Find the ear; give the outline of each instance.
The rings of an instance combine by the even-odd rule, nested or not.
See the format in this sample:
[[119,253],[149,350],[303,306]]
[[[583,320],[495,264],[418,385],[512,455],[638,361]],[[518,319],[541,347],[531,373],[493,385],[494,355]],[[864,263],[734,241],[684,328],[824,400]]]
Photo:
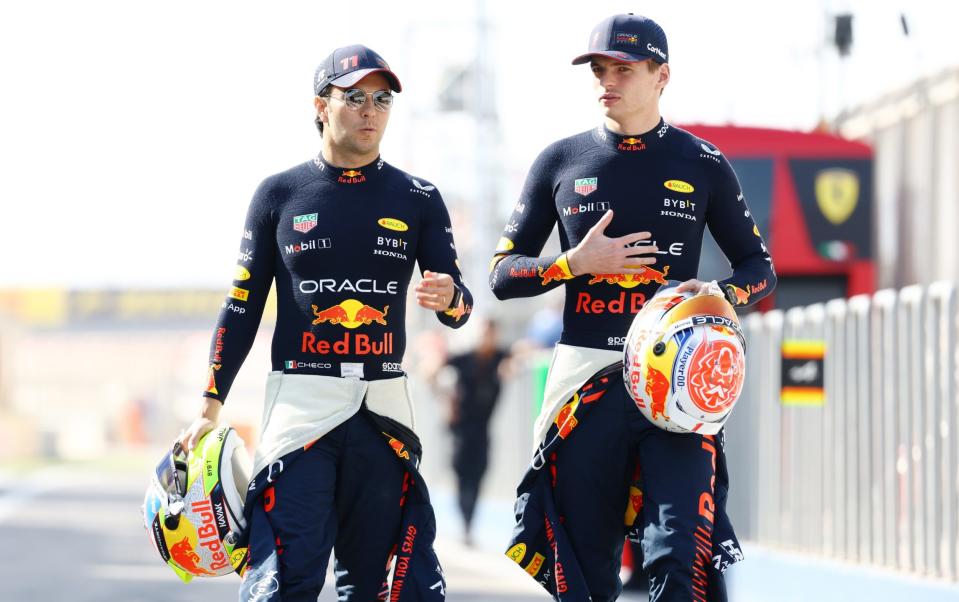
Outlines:
[[328,110],[329,104],[327,98],[316,96],[314,99],[314,104],[316,111],[317,116],[320,117],[321,121],[325,124],[329,123],[328,114]]
[[663,88],[667,85],[670,79],[670,69],[668,63],[665,63],[660,66],[659,71],[659,75],[658,84]]

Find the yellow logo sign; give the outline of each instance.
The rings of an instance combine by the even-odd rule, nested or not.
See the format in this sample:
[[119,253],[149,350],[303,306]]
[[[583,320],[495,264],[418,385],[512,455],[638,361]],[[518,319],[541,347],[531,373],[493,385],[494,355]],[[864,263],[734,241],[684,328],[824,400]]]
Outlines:
[[518,543],[507,551],[506,556],[518,564],[522,562],[524,558],[526,553],[527,547],[525,543]]
[[408,231],[408,225],[404,222],[400,220],[393,218],[380,218],[377,223],[381,226],[388,229],[396,231]]
[[680,180],[669,180],[664,182],[664,187],[670,190],[682,193],[690,193],[694,192],[695,188],[690,184],[684,181]]
[[536,575],[542,566],[546,558],[541,553],[535,553],[533,558],[529,565],[525,569],[526,572],[532,576]]
[[496,247],[496,251],[508,251],[514,249],[514,244],[512,240],[506,237],[501,237]]
[[249,290],[237,287],[233,287],[229,294],[230,297],[241,301],[248,301]]
[[237,265],[234,277],[234,280],[241,281],[248,280],[251,276],[250,272],[245,268],[243,266]]
[[860,185],[859,179],[856,173],[850,170],[837,168],[831,168],[820,171],[816,176],[814,186],[817,203],[821,211],[828,221],[835,225],[839,225],[848,220],[858,204]]
[[248,548],[236,548],[232,553],[230,558],[231,564],[234,568],[234,569],[238,569],[244,561],[247,554]]

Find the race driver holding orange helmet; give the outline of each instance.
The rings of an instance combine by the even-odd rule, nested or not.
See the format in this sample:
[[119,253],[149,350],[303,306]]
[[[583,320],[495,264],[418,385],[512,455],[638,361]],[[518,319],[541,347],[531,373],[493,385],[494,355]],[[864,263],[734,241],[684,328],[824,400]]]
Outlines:
[[[603,125],[549,145],[536,160],[495,252],[489,283],[498,299],[533,296],[566,285],[563,334],[553,356],[543,407],[535,427],[536,444],[541,444],[574,394],[599,370],[622,359],[623,345],[633,317],[668,279],[683,281],[676,292],[719,293],[736,306],[752,304],[773,290],[777,279],[763,240],[751,216],[733,169],[719,149],[660,118],[659,97],[670,79],[666,35],[652,19],[625,13],[606,19],[591,32],[589,51],[572,62],[590,64],[597,99],[605,116]],[[591,408],[588,419],[578,424],[551,458],[540,458],[549,469],[556,508],[592,601],[614,600],[622,590],[618,575],[624,533],[623,514],[637,457],[642,491],[641,532],[652,601],[726,599],[721,576],[711,577],[708,589],[695,572],[700,491],[726,486],[721,437],[716,437],[716,454],[704,453],[702,435],[672,433],[656,427],[638,411],[624,386],[614,386]],[[707,226],[730,262],[733,274],[717,284],[696,280],[704,230]],[[561,600],[556,584],[560,567],[528,566],[523,566]],[[560,255],[539,256],[555,224],[559,224]],[[514,560],[521,556],[514,538]],[[722,569],[731,559],[718,558]],[[736,561],[739,552],[726,550]]]

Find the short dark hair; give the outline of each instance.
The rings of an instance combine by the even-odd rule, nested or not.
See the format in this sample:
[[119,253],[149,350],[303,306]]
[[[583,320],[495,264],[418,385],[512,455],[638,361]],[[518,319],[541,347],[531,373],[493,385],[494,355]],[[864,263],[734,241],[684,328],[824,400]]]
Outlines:
[[[333,85],[328,85],[323,88],[317,96],[329,99],[332,89]],[[315,117],[315,124],[318,130],[322,138],[324,125],[318,113]]]

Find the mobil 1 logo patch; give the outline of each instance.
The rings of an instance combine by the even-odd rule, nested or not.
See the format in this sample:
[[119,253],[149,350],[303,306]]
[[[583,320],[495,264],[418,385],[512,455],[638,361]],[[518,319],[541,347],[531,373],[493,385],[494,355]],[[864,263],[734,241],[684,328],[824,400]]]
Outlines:
[[604,213],[610,209],[610,204],[607,202],[583,202],[579,203],[575,203],[569,206],[563,208],[561,213],[565,217],[587,213],[601,212]]
[[328,249],[332,247],[330,238],[319,238],[303,241],[288,245],[284,245],[284,250],[286,255],[295,255],[303,252],[324,249]]

